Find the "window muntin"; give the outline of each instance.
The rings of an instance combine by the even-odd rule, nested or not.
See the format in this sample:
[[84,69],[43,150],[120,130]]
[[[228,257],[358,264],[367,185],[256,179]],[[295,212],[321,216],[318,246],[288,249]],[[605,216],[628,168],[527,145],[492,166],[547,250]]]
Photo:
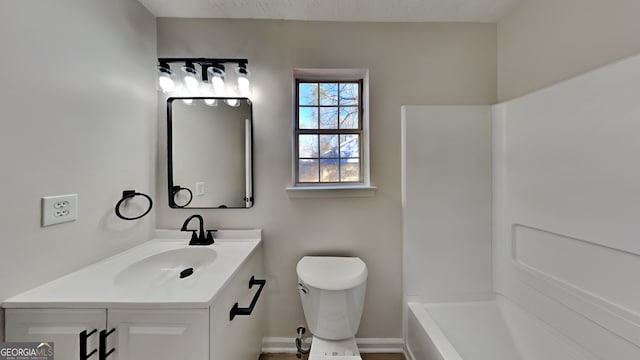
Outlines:
[[363,162],[362,158],[363,134],[363,126],[362,121],[363,113],[362,96],[363,80],[345,81],[316,81],[296,80],[296,119],[295,128],[296,160],[296,184],[310,185],[315,184],[339,184],[352,183],[359,184],[363,183]]

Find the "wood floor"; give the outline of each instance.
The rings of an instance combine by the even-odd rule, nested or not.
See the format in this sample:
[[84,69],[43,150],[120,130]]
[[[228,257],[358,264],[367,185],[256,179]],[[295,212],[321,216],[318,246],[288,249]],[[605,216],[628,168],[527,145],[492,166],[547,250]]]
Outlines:
[[[403,354],[376,354],[367,353],[361,354],[362,360],[406,360]],[[296,354],[262,354],[258,360],[297,360]],[[306,356],[302,358],[306,360]]]

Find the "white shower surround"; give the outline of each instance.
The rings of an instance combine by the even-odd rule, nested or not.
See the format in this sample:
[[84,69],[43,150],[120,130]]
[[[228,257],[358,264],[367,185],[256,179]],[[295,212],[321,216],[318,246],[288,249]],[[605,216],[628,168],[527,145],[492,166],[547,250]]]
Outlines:
[[[459,359],[439,350],[451,346],[464,360],[500,359],[499,355],[476,352],[463,356],[465,345],[487,343],[500,331],[506,331],[511,337],[502,341],[507,359],[541,359],[537,349],[545,348],[544,360],[585,359],[640,359],[640,287],[636,281],[640,270],[640,245],[637,228],[640,211],[640,166],[637,159],[640,152],[640,56],[635,56],[531,94],[493,107],[492,132],[492,235],[489,242],[483,232],[469,239],[451,238],[450,249],[459,248],[459,254],[441,252],[441,238],[430,237],[429,218],[423,215],[440,203],[416,202],[421,193],[437,190],[429,172],[422,172],[423,178],[412,178],[412,167],[431,165],[410,157],[428,146],[425,141],[403,142],[404,203],[405,295],[409,305],[405,318],[405,343],[416,360],[431,351],[439,353],[443,360]],[[463,250],[467,243],[480,244],[492,253],[490,274],[486,274],[486,268],[476,268],[475,278],[491,277],[495,299],[481,299],[473,287],[466,292],[453,282],[456,275],[429,269],[430,257],[441,263],[468,264],[468,260],[479,262]],[[403,112],[403,133],[410,133],[415,123],[442,122],[442,107],[404,107]],[[476,338],[464,335],[467,328],[456,323],[472,326],[486,314],[495,326],[475,334]],[[451,118],[471,122],[467,107],[447,107]],[[454,291],[444,295],[442,287],[433,286],[435,276],[437,284],[448,284]],[[485,121],[485,112],[479,109],[475,121]],[[454,146],[445,145],[441,156],[448,154]],[[473,145],[464,142],[462,147],[471,154]],[[480,182],[487,181],[484,173],[476,172]],[[459,219],[462,227],[466,218],[474,218],[468,214]],[[480,146],[475,151],[484,152],[486,147]]]

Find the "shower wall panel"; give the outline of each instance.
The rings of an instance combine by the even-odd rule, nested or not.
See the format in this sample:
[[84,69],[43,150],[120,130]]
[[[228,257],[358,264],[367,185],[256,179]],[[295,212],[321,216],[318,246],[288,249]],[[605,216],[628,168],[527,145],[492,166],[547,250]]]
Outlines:
[[511,298],[551,326],[603,359],[623,359],[640,358],[640,286],[637,280],[640,270],[640,57],[636,56],[517,99],[495,106],[493,124],[493,233],[494,280],[495,291]]
[[416,297],[415,301],[423,302],[483,300],[492,298],[491,229],[491,106],[403,106],[402,111],[403,210],[405,286],[407,296]]

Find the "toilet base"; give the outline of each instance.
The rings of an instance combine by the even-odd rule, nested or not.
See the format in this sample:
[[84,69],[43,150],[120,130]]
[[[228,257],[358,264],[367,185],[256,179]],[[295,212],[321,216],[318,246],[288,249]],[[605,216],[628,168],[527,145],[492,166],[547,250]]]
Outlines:
[[314,336],[312,342],[311,349],[308,360],[362,360],[356,344],[355,338],[353,338],[342,340],[326,340]]

